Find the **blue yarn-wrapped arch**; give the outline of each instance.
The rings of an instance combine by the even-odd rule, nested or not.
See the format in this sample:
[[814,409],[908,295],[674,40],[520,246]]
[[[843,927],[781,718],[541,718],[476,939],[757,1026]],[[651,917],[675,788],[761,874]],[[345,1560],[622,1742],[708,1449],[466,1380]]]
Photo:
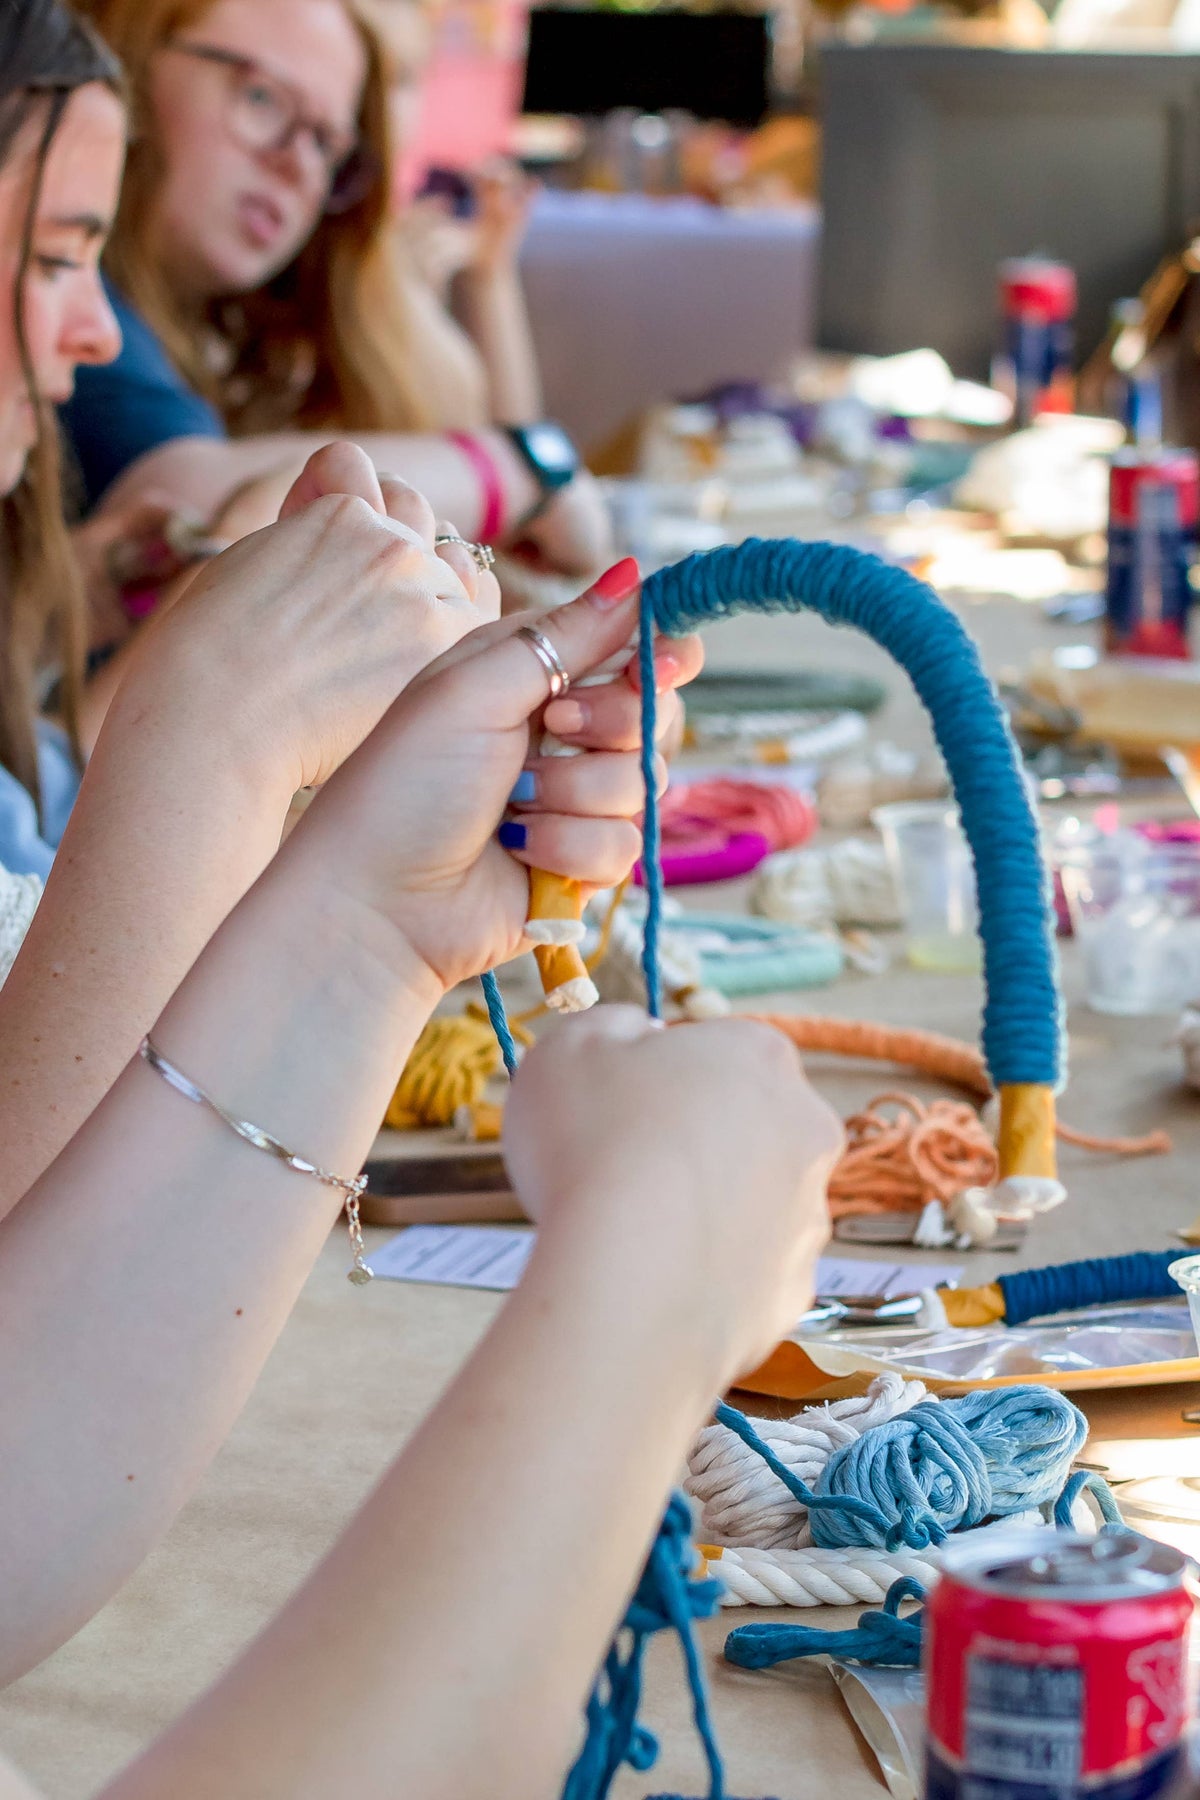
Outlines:
[[[856,627],[888,651],[907,673],[932,722],[949,771],[976,870],[987,995],[981,1042],[994,1085],[1033,1084],[1057,1088],[1060,1078],[1062,1028],[1051,910],[1035,817],[1005,714],[958,617],[914,576],[867,553],[830,543],[751,539],[739,546],[695,555],[649,576],[642,587],[643,752],[652,756],[654,701],[651,634],[680,635],[739,613],[814,611],[832,624]],[[645,963],[652,1010],[657,1010],[658,813],[652,778],[647,786],[645,865],[649,906]]]

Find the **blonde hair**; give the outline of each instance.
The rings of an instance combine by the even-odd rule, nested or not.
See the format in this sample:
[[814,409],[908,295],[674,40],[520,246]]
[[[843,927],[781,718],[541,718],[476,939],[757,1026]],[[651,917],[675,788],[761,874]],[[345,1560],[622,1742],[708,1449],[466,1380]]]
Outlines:
[[[324,216],[293,262],[261,290],[212,302],[198,314],[184,306],[149,253],[146,222],[164,169],[148,92],[151,58],[168,39],[202,18],[212,0],[76,0],[124,62],[135,109],[135,134],[105,265],[127,298],[146,320],[185,379],[217,407],[234,436],[296,427],[354,430],[429,430],[437,425],[412,355],[411,311],[394,246],[387,175],[392,161],[382,45],[370,17],[354,0],[342,0],[367,52],[367,73],[359,118],[360,132],[382,175],[370,192],[347,212]],[[222,351],[217,369],[209,352],[214,332]]]

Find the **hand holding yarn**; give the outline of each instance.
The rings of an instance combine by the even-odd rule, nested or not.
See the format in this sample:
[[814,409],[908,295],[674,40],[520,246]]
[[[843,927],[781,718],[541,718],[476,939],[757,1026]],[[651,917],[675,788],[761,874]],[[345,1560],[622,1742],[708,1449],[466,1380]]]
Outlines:
[[[632,1312],[640,1291],[652,1292],[655,1311],[674,1306],[700,1378],[714,1392],[761,1357],[811,1300],[816,1259],[827,1234],[824,1183],[841,1141],[836,1116],[808,1085],[794,1052],[776,1032],[738,1020],[713,1021],[679,1032],[664,1032],[633,1007],[603,1007],[557,1024],[528,1054],[514,1083],[505,1118],[505,1155],[515,1188],[541,1227],[539,1253],[554,1254],[557,1243],[585,1239],[587,1258],[619,1257],[627,1272]],[[654,1208],[626,1200],[647,1167],[660,1171]],[[604,1114],[576,1105],[579,1094],[604,1093]]]
[[[626,877],[640,849],[641,788],[637,756],[620,748],[622,726],[592,754],[556,762],[551,773],[535,765],[535,793],[522,807],[519,830],[503,832],[507,849],[496,831],[527,757],[533,725],[548,695],[545,668],[518,633],[525,620],[517,616],[479,628],[413,682],[365,743],[318,796],[282,852],[293,868],[362,902],[364,923],[372,918],[395,933],[444,988],[526,949],[525,929],[529,879],[525,865],[536,864],[590,886],[610,886]],[[604,606],[587,595],[540,623],[573,677],[603,663],[630,636],[634,603]]]
[[280,793],[284,810],[297,788],[321,785],[364,740],[410,681],[469,632],[499,615],[499,588],[451,546],[434,549],[434,518],[426,501],[404,482],[379,477],[361,449],[339,442],[312,456],[283,505],[279,523],[245,538],[206,566],[176,605],[143,628],[113,707],[129,712],[125,727],[135,734],[143,708],[165,709],[197,725],[236,754],[248,785]]

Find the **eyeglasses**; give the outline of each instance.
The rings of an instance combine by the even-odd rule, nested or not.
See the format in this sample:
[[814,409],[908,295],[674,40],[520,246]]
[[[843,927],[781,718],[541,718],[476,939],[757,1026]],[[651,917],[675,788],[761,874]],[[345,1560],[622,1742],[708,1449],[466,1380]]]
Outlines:
[[305,143],[318,162],[326,194],[325,211],[329,214],[343,213],[359,203],[372,189],[382,174],[377,159],[360,137],[307,115],[302,98],[291,86],[251,57],[218,46],[174,39],[164,47],[220,67],[227,75],[226,123],[233,138],[251,152],[280,152]]

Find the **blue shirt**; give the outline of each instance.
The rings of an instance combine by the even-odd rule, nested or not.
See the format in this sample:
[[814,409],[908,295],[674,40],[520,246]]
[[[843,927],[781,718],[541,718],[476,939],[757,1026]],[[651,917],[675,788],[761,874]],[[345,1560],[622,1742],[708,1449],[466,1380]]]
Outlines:
[[34,874],[46,879],[79,789],[81,777],[66,736],[57,726],[40,720],[37,725],[39,770],[43,819],[40,833],[35,799],[10,772],[0,766],[0,866],[15,874]]
[[218,412],[189,386],[170,360],[158,338],[138,312],[106,281],[106,291],[122,332],[122,349],[114,362],[104,366],[79,366],[73,396],[59,412],[81,481],[86,512],[91,510],[123,471],[159,445],[184,437],[224,438],[227,434]]

